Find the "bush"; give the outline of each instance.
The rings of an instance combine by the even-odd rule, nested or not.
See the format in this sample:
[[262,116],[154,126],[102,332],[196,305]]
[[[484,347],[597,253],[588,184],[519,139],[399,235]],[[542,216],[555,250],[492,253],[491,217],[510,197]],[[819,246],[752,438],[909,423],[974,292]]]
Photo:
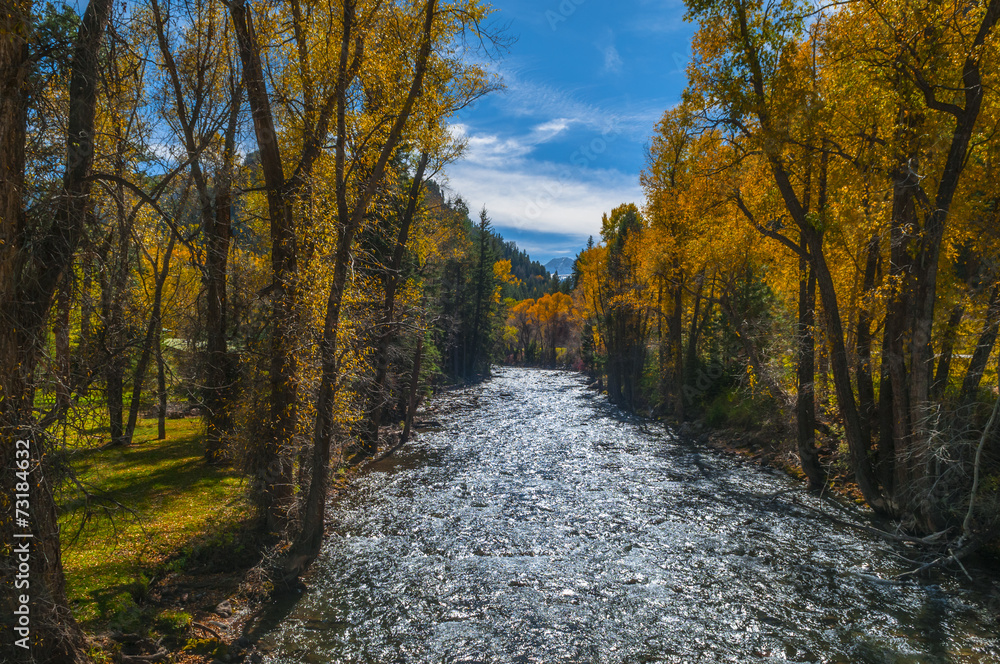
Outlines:
[[146,626],[146,614],[135,602],[131,592],[120,592],[105,602],[101,608],[102,617],[108,621],[108,625],[111,629],[125,633],[142,633]]
[[187,652],[202,655],[213,656],[217,658],[224,658],[228,653],[228,645],[220,640],[213,638],[193,638],[188,640],[183,650]]
[[708,425],[712,427],[719,427],[724,425],[728,422],[729,414],[735,395],[735,390],[729,389],[713,398],[707,405],[705,409],[705,420]]
[[161,612],[156,618],[154,622],[155,626],[158,631],[171,634],[175,634],[183,632],[190,628],[192,621],[192,616],[188,613],[172,609],[168,609]]
[[747,394],[734,387],[725,390],[708,402],[705,411],[705,420],[708,425],[714,427],[727,426],[745,430],[760,429],[778,414],[777,407],[773,400],[767,397]]

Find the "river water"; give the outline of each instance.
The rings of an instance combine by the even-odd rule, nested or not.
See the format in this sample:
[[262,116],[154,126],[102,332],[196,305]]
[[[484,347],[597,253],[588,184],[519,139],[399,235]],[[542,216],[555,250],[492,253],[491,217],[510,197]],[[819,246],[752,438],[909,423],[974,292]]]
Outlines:
[[471,663],[588,662],[834,662],[895,663],[1000,662],[996,606],[990,606],[990,581],[973,588],[945,578],[933,585],[894,581],[893,576],[907,570],[881,539],[829,522],[816,509],[847,519],[861,519],[807,493],[783,475],[722,456],[674,436],[660,426],[621,414],[570,372],[503,369],[490,381],[438,400],[440,429],[422,433],[392,459],[355,479],[356,490],[331,505],[329,540],[307,579],[310,588],[260,641],[271,662]]

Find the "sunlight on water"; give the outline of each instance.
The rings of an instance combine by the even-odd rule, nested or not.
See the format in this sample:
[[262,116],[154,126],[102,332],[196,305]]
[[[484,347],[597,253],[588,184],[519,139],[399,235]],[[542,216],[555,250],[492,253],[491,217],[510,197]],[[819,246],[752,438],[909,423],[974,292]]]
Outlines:
[[800,504],[829,511],[838,509],[799,490],[785,476],[733,461],[673,437],[657,425],[624,416],[585,386],[580,375],[566,372],[505,369],[491,382],[439,399],[441,430],[423,433],[392,461],[357,479],[358,490],[334,507],[329,518],[333,532],[307,580],[311,588],[261,642],[273,662],[510,662],[850,662],[893,663],[1000,662],[996,618],[981,596],[956,584],[923,586],[891,580],[899,572],[883,542],[831,524]]

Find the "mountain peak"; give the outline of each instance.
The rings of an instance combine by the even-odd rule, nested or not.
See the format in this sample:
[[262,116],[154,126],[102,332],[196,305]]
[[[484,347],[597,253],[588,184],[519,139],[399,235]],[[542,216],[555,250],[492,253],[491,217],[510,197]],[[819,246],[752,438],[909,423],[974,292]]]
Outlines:
[[545,269],[551,274],[559,273],[560,279],[567,278],[572,275],[574,262],[574,258],[564,257],[559,257],[552,259],[544,265]]

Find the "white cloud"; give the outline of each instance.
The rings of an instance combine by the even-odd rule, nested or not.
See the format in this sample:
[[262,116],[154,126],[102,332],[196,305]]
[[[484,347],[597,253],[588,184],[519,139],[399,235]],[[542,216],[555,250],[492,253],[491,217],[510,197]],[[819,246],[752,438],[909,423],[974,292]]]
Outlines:
[[[513,71],[503,71],[507,91],[495,101],[507,118],[521,118],[507,123],[515,130],[502,133],[481,132],[459,122],[451,126],[452,135],[467,142],[467,150],[463,158],[447,167],[446,187],[455,195],[461,195],[473,213],[485,205],[496,227],[568,235],[565,248],[547,244],[543,253],[549,256],[577,250],[589,235],[599,236],[602,214],[625,202],[642,203],[644,197],[636,174],[597,166],[606,162],[607,151],[647,140],[667,103],[652,99],[641,106],[604,107],[580,101],[573,93],[525,79]],[[536,148],[545,143],[566,144],[565,158],[553,161],[538,159]]]
[[462,197],[473,212],[485,205],[495,225],[532,231],[573,235],[579,238],[599,234],[602,214],[624,202],[642,203],[642,192],[636,177],[613,170],[577,169],[569,165],[563,167],[547,162],[519,160],[498,168],[463,160],[448,168],[448,188]]
[[467,126],[458,122],[448,127],[453,138],[466,142],[466,149],[462,159],[470,162],[483,165],[498,167],[528,154],[533,148],[532,144],[517,138],[509,138],[503,139],[496,135],[484,134],[471,134]]
[[571,122],[568,118],[557,118],[533,127],[533,136],[537,143],[545,142],[551,139],[569,129]]
[[525,156],[532,150],[532,146],[524,143],[516,138],[504,139],[502,140],[496,136],[473,136],[468,139],[468,151],[470,160],[481,164],[501,165],[519,157]]
[[486,166],[505,167],[513,161],[529,155],[537,145],[550,141],[570,128],[571,122],[565,118],[557,118],[533,127],[529,133],[523,136],[508,137],[504,138],[494,134],[471,133],[467,125],[460,123],[451,124],[449,128],[452,137],[465,142],[467,148],[462,158],[466,162]]

